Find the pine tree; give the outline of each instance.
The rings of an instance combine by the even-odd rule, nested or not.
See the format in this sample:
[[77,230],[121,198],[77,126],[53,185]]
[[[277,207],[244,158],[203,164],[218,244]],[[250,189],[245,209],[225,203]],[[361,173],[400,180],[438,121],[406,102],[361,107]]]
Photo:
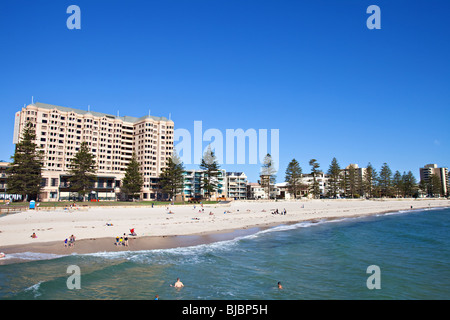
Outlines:
[[391,179],[392,175],[392,172],[387,163],[384,163],[381,168],[379,176],[378,183],[380,188],[381,196],[383,196],[387,197],[391,195],[391,187],[392,183]]
[[428,194],[433,197],[438,197],[443,195],[442,191],[441,180],[439,176],[435,174],[432,174],[428,183],[429,187],[428,188]]
[[328,185],[328,193],[330,197],[335,198],[336,198],[339,193],[340,181],[340,175],[341,171],[340,167],[336,158],[334,157],[329,167],[328,172],[327,172],[329,176]]
[[364,175],[362,185],[363,183],[363,189],[367,197],[369,198],[373,197],[376,193],[376,189],[377,175],[376,169],[372,166],[370,162],[369,162],[366,168],[365,174]]
[[301,185],[300,181],[302,173],[302,170],[297,160],[296,159],[292,159],[290,163],[288,165],[286,171],[285,181],[286,183],[287,181],[289,193],[293,195],[296,200]]
[[403,188],[402,192],[404,197],[416,197],[417,195],[418,188],[416,179],[411,171],[407,172],[409,173],[403,173],[402,178],[402,184]]
[[423,194],[427,194],[428,196],[428,183],[424,180],[420,180],[418,187],[418,188],[422,194],[423,196]]
[[40,192],[42,177],[41,173],[42,169],[42,154],[36,150],[37,146],[34,142],[36,137],[34,128],[32,123],[28,122],[24,128],[21,140],[16,144],[15,153],[11,158],[13,161],[7,171],[8,175],[7,187],[8,193],[22,195],[22,199],[25,201],[38,198]]
[[320,166],[316,159],[311,159],[309,162],[310,167],[311,165],[311,173],[313,176],[313,183],[312,190],[311,190],[314,197],[314,198],[318,198],[320,195],[320,191],[319,184],[316,178],[316,177],[319,172],[319,168]]
[[276,180],[276,174],[275,176],[276,171],[274,163],[271,155],[269,153],[264,157],[260,175],[260,182],[261,186],[265,191],[269,200],[271,197],[270,190],[273,185],[275,184]]
[[124,177],[122,181],[122,186],[121,191],[125,193],[127,196],[131,196],[133,200],[137,194],[139,194],[143,186],[144,182],[142,174],[140,171],[140,164],[138,163],[136,154],[133,151],[132,157],[130,161],[127,166]]
[[70,177],[69,178],[70,190],[78,193],[78,195],[83,197],[83,202],[85,199],[85,195],[94,189],[95,174],[96,170],[96,165],[94,157],[90,152],[87,142],[83,141],[81,144],[79,149],[72,160],[70,165],[69,172]]
[[208,195],[208,198],[211,198],[212,193],[214,193],[218,188],[217,178],[219,174],[220,167],[216,157],[210,146],[206,150],[200,164],[200,169],[204,170],[204,174],[203,178],[202,187],[204,194]]
[[165,169],[164,167],[160,176],[160,183],[162,191],[168,194],[171,199],[172,199],[183,190],[184,182],[184,175],[183,177],[184,168],[183,164],[174,151],[173,157],[168,158],[167,163]]
[[[403,181],[401,173],[397,170],[394,174],[392,181],[392,185],[394,189],[396,198],[397,197],[399,197],[402,192],[403,188],[404,189],[403,185]],[[405,173],[404,174],[405,176]]]
[[347,177],[348,175],[347,181],[348,193],[352,199],[353,197],[354,199],[356,192],[358,183],[357,178],[356,169],[354,165],[352,164],[350,164],[347,170]]

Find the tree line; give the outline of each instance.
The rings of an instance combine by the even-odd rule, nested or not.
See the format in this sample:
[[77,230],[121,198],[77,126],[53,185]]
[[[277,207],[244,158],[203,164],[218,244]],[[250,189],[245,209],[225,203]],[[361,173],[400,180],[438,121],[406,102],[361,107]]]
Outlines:
[[441,187],[441,181],[439,176],[434,175],[427,181],[420,181],[419,184],[411,171],[401,173],[398,170],[393,173],[388,164],[384,162],[379,171],[369,162],[366,168],[358,168],[352,164],[345,168],[341,168],[336,158],[333,158],[326,173],[326,181],[324,193],[320,190],[318,178],[322,177],[323,173],[320,169],[320,165],[315,158],[308,161],[311,168],[309,175],[312,179],[312,183],[308,184],[304,183],[302,178],[304,177],[301,167],[296,159],[291,160],[288,165],[285,172],[285,182],[287,182],[288,190],[295,198],[303,194],[310,194],[315,198],[322,196],[326,196],[332,198],[342,197],[351,198],[358,198],[363,196],[368,198],[379,197],[419,197],[419,190],[431,197],[443,195]]

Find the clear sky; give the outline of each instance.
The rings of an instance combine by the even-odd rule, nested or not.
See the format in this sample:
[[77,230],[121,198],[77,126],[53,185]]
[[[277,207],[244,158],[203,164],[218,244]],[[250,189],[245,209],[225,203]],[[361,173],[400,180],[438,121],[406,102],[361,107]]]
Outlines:
[[[322,169],[327,170],[332,158],[336,157],[342,167],[354,162],[365,167],[369,161],[378,169],[386,161],[393,171],[411,171],[419,178],[419,167],[429,163],[450,166],[450,132],[448,128],[450,109],[450,1],[438,0],[419,1],[343,0],[141,0],[125,1],[79,0],[35,1],[10,0],[0,2],[0,105],[2,112],[0,127],[3,140],[0,150],[0,159],[8,160],[15,150],[12,143],[14,114],[34,97],[34,101],[64,106],[109,113],[139,117],[148,114],[171,117],[176,127],[193,131],[195,121],[202,121],[203,129],[215,128],[225,133],[226,129],[280,129],[278,182],[282,182],[287,164],[293,158],[297,159],[305,172],[311,171],[307,161],[316,157]],[[366,27],[367,7],[374,4],[381,8],[381,30],[370,30]],[[68,5],[77,4],[81,10],[81,30],[69,30],[66,25]],[[252,182],[258,180],[259,164],[223,165],[226,170],[246,172]]]

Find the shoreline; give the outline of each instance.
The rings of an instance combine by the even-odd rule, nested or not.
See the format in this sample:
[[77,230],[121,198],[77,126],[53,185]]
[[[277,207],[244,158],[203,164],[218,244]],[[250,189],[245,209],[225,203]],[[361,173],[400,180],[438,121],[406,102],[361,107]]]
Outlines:
[[[188,223],[200,226],[200,219],[208,218],[205,213],[198,213],[192,214],[191,206],[186,206],[184,214],[179,216],[185,220],[181,222],[175,220],[168,228],[181,223],[181,230],[174,229],[157,232],[152,229],[151,236],[139,231],[137,237],[129,236],[129,246],[115,246],[115,237],[102,234],[78,237],[73,248],[64,247],[63,240],[44,241],[34,242],[29,240],[25,243],[14,243],[0,247],[0,252],[4,252],[9,257],[0,259],[0,265],[31,261],[35,259],[15,259],[14,257],[24,253],[46,254],[51,258],[74,254],[87,254],[105,252],[142,251],[146,250],[165,249],[194,246],[228,240],[252,234],[270,228],[282,225],[296,224],[301,222],[363,217],[405,211],[420,211],[428,209],[450,207],[450,201],[446,200],[429,200],[392,201],[386,200],[390,205],[394,201],[396,205],[368,206],[382,202],[370,200],[334,202],[319,200],[251,203],[241,202],[235,202],[228,214],[224,214],[211,221],[206,221],[204,226],[196,228],[188,227]],[[257,205],[257,209],[275,207],[291,206],[301,204],[306,205],[311,208],[299,213],[288,210],[287,215],[274,215],[265,210],[261,213],[256,210],[252,212],[236,209],[251,207]],[[153,211],[151,216],[147,213],[153,224],[157,224],[158,213]],[[81,221],[86,224],[96,225],[99,220],[87,221],[85,216]],[[159,212],[159,219],[167,218],[167,212]],[[222,212],[225,207],[220,207],[214,206],[214,210]],[[191,220],[192,215],[200,215],[199,220]],[[0,229],[4,229],[1,223],[4,218],[0,218]],[[250,215],[249,219],[241,218],[245,215]],[[228,216],[232,216],[231,220],[226,220]],[[71,225],[75,221],[70,217]],[[161,219],[158,227],[162,228]],[[109,212],[108,216],[112,216],[113,212]],[[219,217],[225,221],[217,221]],[[0,235],[5,236],[5,232],[1,232]],[[23,226],[27,223],[18,224]],[[208,210],[212,208],[205,206]],[[17,221],[18,217],[12,220]],[[177,214],[181,210],[177,209]],[[244,220],[239,223],[239,219]],[[141,229],[141,225],[136,227]]]

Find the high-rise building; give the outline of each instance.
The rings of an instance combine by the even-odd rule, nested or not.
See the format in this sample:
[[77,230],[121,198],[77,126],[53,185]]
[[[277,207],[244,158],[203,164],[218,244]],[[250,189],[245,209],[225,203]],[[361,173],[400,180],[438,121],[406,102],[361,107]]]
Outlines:
[[94,192],[89,196],[96,199],[115,199],[120,190],[121,182],[124,176],[125,171],[134,151],[139,162],[144,179],[144,184],[141,194],[141,199],[153,199],[157,197],[158,189],[158,179],[162,169],[166,164],[166,159],[172,155],[173,149],[174,122],[164,117],[157,117],[148,115],[140,117],[122,116],[47,104],[37,102],[26,106],[16,113],[13,142],[17,143],[27,122],[31,122],[35,130],[38,150],[43,152],[42,192],[40,196],[40,201],[65,200],[69,199],[72,195],[68,186],[68,171],[71,160],[78,150],[81,142],[86,141],[92,153],[95,157],[97,168],[97,179]]
[[441,185],[441,196],[444,196],[448,194],[449,186],[448,172],[448,168],[444,167],[440,168],[435,164],[428,164],[421,168],[420,169],[420,180],[425,182],[428,183],[431,181],[431,177],[434,175],[438,177],[439,177]]

